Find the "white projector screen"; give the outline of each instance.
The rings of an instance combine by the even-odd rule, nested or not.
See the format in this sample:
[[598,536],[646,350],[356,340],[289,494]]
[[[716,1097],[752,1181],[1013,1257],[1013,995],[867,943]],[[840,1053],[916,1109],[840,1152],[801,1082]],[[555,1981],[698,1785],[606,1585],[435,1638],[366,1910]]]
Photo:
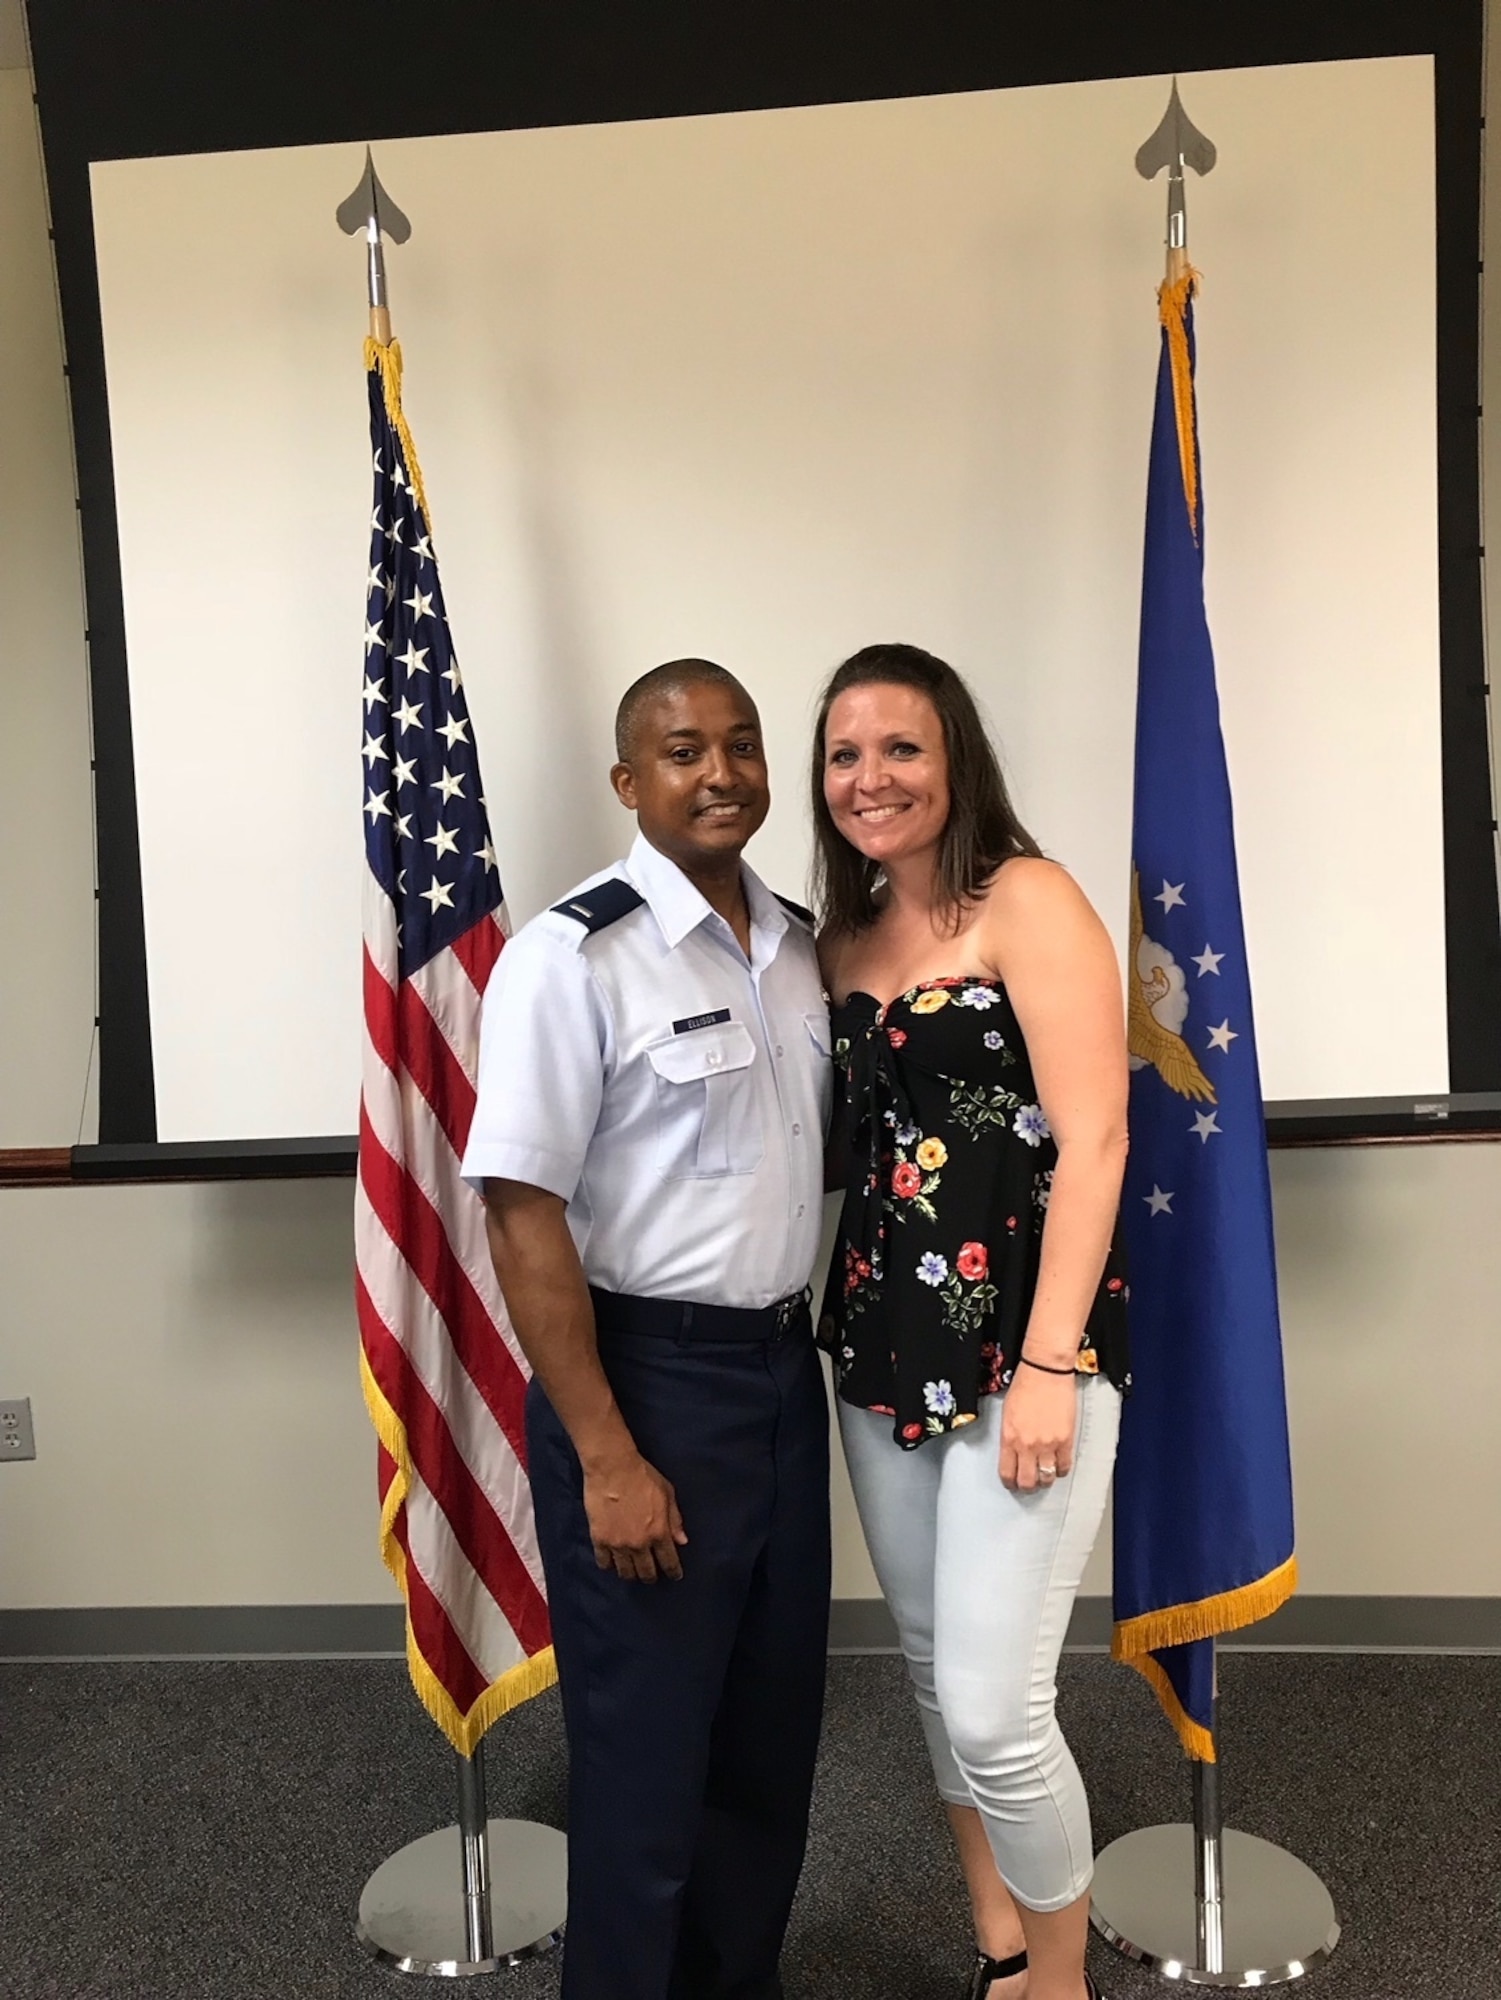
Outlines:
[[[1124,940],[1141,540],[1165,197],[1131,163],[1165,107],[1169,79],[1135,78],[953,96],[381,143],[376,164],[414,231],[388,258],[393,318],[512,919],[521,921],[625,848],[631,829],[606,787],[614,701],[646,666],[691,652],[724,661],[759,697],[773,761],[774,810],[750,857],[775,888],[800,896],[807,873],[807,736],[818,682],[844,654],[875,639],[912,639],[960,666],[991,716],[1023,816]],[[159,1138],[303,1137],[354,1129],[359,1073],[362,645],[370,476],[362,364],[364,249],[332,220],[363,162],[348,145],[96,163],[93,192],[126,618]],[[1185,106],[1220,149],[1216,172],[1188,186],[1191,252],[1205,275],[1198,316],[1208,578],[1266,1096],[1306,1100],[1447,1089],[1437,598],[1432,61],[1413,58],[1197,74],[1182,80]]]

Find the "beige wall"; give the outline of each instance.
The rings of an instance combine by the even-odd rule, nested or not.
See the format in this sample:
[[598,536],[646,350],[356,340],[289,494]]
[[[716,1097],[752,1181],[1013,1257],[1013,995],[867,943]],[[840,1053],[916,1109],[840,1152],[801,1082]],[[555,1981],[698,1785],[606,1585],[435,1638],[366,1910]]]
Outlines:
[[[0,1394],[34,1398],[39,1459],[0,1471],[0,1605],[372,1602],[388,1590],[374,1552],[373,1447],[358,1394],[349,1277],[349,1185],[330,1183],[0,1192]],[[1286,1153],[1273,1160],[1305,1587],[1317,1593],[1501,1594],[1501,1483],[1493,1434],[1501,1387],[1496,1302],[1501,1293],[1501,1146],[1471,1145]],[[1,296],[0,591],[8,627],[0,667],[6,778],[0,789],[0,1098],[0,1144],[63,1144],[75,1138],[86,1087],[92,1002],[92,898],[82,634],[64,396],[27,75],[0,69],[0,239],[8,248]],[[839,1595],[874,1592],[843,1486],[837,1504]],[[1085,1588],[1108,1587],[1102,1551]]]

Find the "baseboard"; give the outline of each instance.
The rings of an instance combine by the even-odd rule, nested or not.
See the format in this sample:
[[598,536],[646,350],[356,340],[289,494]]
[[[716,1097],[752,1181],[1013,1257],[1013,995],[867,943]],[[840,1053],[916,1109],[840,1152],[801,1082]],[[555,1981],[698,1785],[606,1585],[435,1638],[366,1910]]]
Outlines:
[[[1299,1595],[1267,1619],[1227,1636],[1221,1643],[1224,1650],[1278,1650],[1471,1653],[1501,1652],[1501,1597],[1400,1597],[1341,1595],[1327,1596]],[[896,1631],[883,1599],[837,1599],[832,1608],[830,1650],[836,1654],[896,1651]],[[1065,1648],[1071,1651],[1103,1651],[1109,1649],[1112,1627],[1110,1599],[1093,1595],[1076,1600]]]
[[[0,1610],[0,1661],[399,1658],[404,1654],[403,1612],[397,1603],[357,1605],[117,1607]],[[1501,1653],[1501,1597],[1387,1597],[1299,1596],[1272,1617],[1224,1639],[1225,1649],[1384,1652]],[[839,1599],[832,1604],[830,1650],[837,1654],[896,1652],[896,1634],[889,1612],[881,1599]],[[1073,1651],[1107,1650],[1111,1628],[1109,1599],[1085,1596],[1075,1604],[1067,1645]]]

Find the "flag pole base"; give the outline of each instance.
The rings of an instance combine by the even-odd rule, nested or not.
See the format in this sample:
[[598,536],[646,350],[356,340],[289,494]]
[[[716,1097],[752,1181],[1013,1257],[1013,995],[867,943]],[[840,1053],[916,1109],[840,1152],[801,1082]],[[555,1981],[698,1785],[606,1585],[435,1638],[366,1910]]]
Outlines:
[[1138,1829],[1111,1843],[1096,1860],[1090,1926],[1124,1957],[1154,1970],[1163,1980],[1190,1985],[1233,1989],[1256,1988],[1296,1980],[1326,1961],[1339,1941],[1340,1929],[1331,1897],[1320,1878],[1294,1855],[1265,1840],[1228,1828],[1223,1833],[1223,1902],[1218,1912],[1220,1949],[1204,1950],[1202,1914],[1195,1891],[1195,1828],[1187,1823]]
[[458,1825],[440,1829],[402,1847],[371,1874],[361,1895],[356,1937],[372,1956],[391,1970],[434,1977],[459,1978],[502,1972],[553,1950],[561,1941],[566,1904],[566,1838],[559,1830],[529,1821],[491,1818],[488,1822],[490,1940],[487,1956],[472,1957],[464,1901],[459,1891],[462,1874],[462,1838]]

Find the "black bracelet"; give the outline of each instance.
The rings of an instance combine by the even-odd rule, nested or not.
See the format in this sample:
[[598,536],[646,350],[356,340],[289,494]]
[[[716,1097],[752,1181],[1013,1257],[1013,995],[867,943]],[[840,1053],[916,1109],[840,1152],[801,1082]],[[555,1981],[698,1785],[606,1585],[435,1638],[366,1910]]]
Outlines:
[[1074,1366],[1063,1367],[1056,1367],[1038,1362],[1023,1353],[1019,1357],[1020,1362],[1039,1371],[1058,1376],[1072,1376],[1078,1372]]

